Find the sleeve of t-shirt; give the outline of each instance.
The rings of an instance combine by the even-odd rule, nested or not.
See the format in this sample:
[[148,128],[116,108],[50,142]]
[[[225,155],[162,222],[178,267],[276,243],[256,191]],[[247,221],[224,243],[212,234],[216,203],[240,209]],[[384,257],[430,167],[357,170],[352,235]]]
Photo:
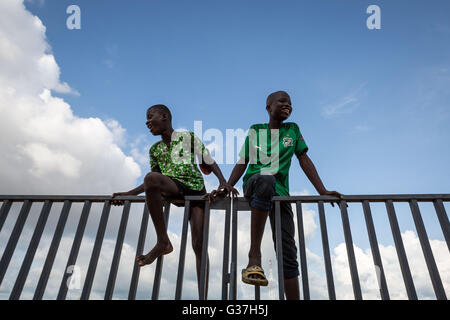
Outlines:
[[305,142],[303,137],[298,126],[298,125],[295,124],[297,135],[295,150],[295,153],[298,158],[302,153],[304,153],[308,151],[308,147]]
[[194,153],[199,159],[203,159],[203,161],[206,157],[210,157],[210,153],[201,140],[192,132],[191,131],[191,136],[193,143]]
[[152,171],[160,171],[160,168],[157,159],[155,155],[156,144],[152,146],[149,151],[150,161],[151,172]]
[[249,136],[253,130],[253,133],[255,130],[253,126],[254,125],[252,125],[249,130],[243,145],[242,145],[241,149],[239,153],[239,157],[246,160],[247,162],[250,158],[250,141]]

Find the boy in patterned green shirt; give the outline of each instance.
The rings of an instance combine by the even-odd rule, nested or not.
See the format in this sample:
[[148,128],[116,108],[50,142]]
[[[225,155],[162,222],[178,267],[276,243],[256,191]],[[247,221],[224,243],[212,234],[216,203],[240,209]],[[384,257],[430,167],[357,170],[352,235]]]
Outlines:
[[[148,254],[139,256],[136,260],[139,266],[150,264],[160,256],[173,252],[173,248],[168,236],[162,207],[163,197],[174,199],[184,199],[184,196],[206,195],[203,177],[196,165],[196,156],[199,160],[200,168],[206,174],[212,172],[218,177],[220,185],[219,189],[229,192],[234,189],[225,180],[219,168],[199,138],[191,132],[176,132],[172,127],[170,110],[164,105],[154,105],[146,111],[147,120],[146,124],[152,134],[156,136],[161,136],[162,140],[152,145],[149,151],[150,158],[151,172],[145,176],[143,184],[134,189],[127,192],[114,193],[111,197],[135,195],[145,192],[146,203],[156,230],[157,242],[154,248]],[[204,211],[203,207],[204,201],[191,203],[190,219],[192,243],[196,257],[197,277],[200,278],[201,253],[203,239],[203,221]],[[123,204],[121,200],[114,200],[113,204]],[[209,268],[209,258],[208,260],[207,271]]]

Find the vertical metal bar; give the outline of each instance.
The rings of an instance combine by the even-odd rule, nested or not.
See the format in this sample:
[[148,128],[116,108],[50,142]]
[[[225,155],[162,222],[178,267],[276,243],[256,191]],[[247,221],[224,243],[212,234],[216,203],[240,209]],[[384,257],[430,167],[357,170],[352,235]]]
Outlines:
[[23,204],[10,237],[7,244],[2,257],[0,261],[0,285],[3,280],[10,262],[13,255],[24,226],[26,221],[32,204],[30,200],[24,200]]
[[57,300],[64,300],[66,297],[68,289],[67,281],[71,275],[67,272],[70,266],[71,267],[75,265],[81,243],[83,236],[89,213],[91,206],[91,201],[85,200],[81,215],[72,246],[69,256],[67,264],[64,270],[63,278],[61,282],[59,291],[57,296]]
[[38,283],[37,287],[34,294],[33,300],[41,300],[43,296],[56,255],[60,242],[65,226],[71,206],[71,201],[65,199],[57,225],[44,265]]
[[96,270],[101,249],[103,241],[108,219],[110,212],[111,204],[108,199],[104,204],[99,224],[94,246],[91,257],[86,277],[81,296],[81,300],[88,300],[91,292],[93,281]]
[[362,204],[369,238],[374,264],[376,268],[377,277],[379,285],[380,293],[382,300],[389,300],[390,298],[387,286],[384,270],[379,249],[373,221],[369,201],[365,199]]
[[2,204],[2,206],[0,210],[0,233],[2,229],[8,215],[10,208],[12,204],[12,201],[8,200],[4,200]]
[[284,279],[283,260],[282,243],[281,224],[280,201],[275,201],[275,230],[276,246],[276,250],[278,270],[278,277],[279,299],[284,301]]
[[346,245],[348,260],[350,268],[350,272],[352,281],[352,284],[355,300],[362,300],[362,295],[361,290],[357,268],[352,238],[351,231],[350,227],[346,201],[343,200],[339,202],[340,208],[344,234]]
[[329,298],[331,300],[336,300],[335,290],[331,264],[330,253],[325,216],[324,212],[324,208],[323,201],[319,201],[318,204],[319,217],[320,223],[322,242],[325,265],[327,283]]
[[303,290],[304,300],[310,300],[310,296],[308,278],[307,266],[306,251],[304,231],[303,217],[302,210],[302,205],[300,201],[297,201],[296,204],[297,220],[298,232],[299,244],[300,258],[302,278],[302,284]]
[[208,247],[209,233],[210,211],[210,205],[209,201],[205,201],[204,219],[203,228],[202,251],[201,263],[200,276],[200,281],[199,300],[206,300],[207,298],[208,270]]
[[177,300],[181,300],[184,271],[185,259],[187,239],[188,226],[189,222],[190,210],[190,201],[186,199],[185,203],[185,207],[183,221],[181,241],[180,250],[180,254],[178,268],[177,281],[175,299]]
[[19,272],[15,283],[9,299],[12,300],[17,300],[19,299],[31,266],[33,260],[39,243],[45,226],[49,215],[52,204],[49,200],[46,200],[43,206],[37,223],[34,231],[28,248],[23,262]]
[[408,297],[411,300],[417,300],[417,295],[415,289],[408,262],[400,231],[393,204],[393,200],[387,200],[385,203],[390,223],[396,249],[402,273],[403,278],[405,285]]
[[[144,206],[141,224],[136,253],[136,257],[142,255],[145,242],[146,234],[147,230],[149,213],[145,203]],[[135,261],[129,291],[128,300],[135,300],[136,296],[138,281],[140,272],[140,268],[137,261]]]
[[255,286],[255,300],[260,300],[260,286],[256,285]]
[[222,279],[222,300],[227,300],[228,296],[229,272],[229,265],[230,243],[230,232],[231,210],[231,198],[226,201],[225,223],[224,230],[224,245],[223,256]]
[[[156,266],[155,271],[155,275],[153,285],[152,296],[152,300],[157,300],[159,295],[160,286],[164,256],[159,256],[161,257],[158,257]],[[170,202],[167,201],[165,204],[164,210],[164,214],[165,226],[167,232],[170,210]]]
[[125,201],[123,210],[117,238],[112,262],[109,275],[104,299],[107,300],[111,300],[113,293],[119,265],[122,248],[126,230],[130,209],[131,204],[129,200]]
[[444,237],[446,240],[447,246],[450,252],[450,223],[444,207],[442,201],[443,200],[438,199],[433,201],[433,205],[434,205],[437,216],[441,226],[442,232],[443,230]]
[[238,208],[237,203],[238,200],[235,198],[232,203],[233,203],[232,210],[232,229],[231,248],[232,252],[231,253],[230,278],[230,285],[229,300],[236,300],[237,294],[237,236],[237,225],[238,221],[237,208]]
[[439,273],[431,248],[426,231],[420,212],[417,202],[415,199],[409,201],[409,203],[420,242],[427,266],[435,293],[438,300],[447,300],[447,299]]

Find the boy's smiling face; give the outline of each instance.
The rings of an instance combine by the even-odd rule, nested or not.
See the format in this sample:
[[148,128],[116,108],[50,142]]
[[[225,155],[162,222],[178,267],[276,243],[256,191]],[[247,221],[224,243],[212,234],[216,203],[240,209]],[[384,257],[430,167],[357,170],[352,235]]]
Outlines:
[[280,91],[270,94],[267,100],[267,104],[266,109],[268,111],[269,115],[272,119],[277,120],[284,121],[289,117],[292,112],[292,107],[290,97],[285,91]]
[[166,119],[165,115],[157,110],[153,109],[149,109],[146,115],[147,119],[146,124],[150,131],[153,135],[159,135],[162,133],[166,126]]

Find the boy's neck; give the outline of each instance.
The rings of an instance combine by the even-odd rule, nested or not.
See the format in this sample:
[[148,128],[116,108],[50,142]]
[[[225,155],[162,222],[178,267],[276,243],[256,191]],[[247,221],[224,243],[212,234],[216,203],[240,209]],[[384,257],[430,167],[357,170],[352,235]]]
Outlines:
[[161,134],[162,141],[167,144],[170,144],[172,136],[172,134],[174,131],[174,130],[170,125],[170,127],[163,131]]
[[269,129],[280,129],[283,123],[283,120],[278,120],[271,118],[270,117],[269,124]]

